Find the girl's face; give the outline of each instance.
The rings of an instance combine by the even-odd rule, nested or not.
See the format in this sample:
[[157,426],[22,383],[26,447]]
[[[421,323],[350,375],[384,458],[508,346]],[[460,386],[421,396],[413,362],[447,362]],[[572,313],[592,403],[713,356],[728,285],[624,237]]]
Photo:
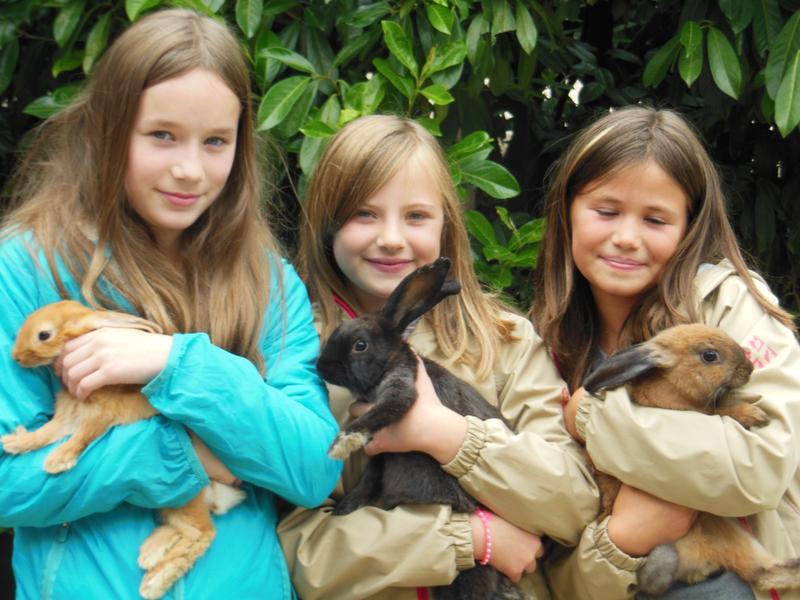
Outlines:
[[572,231],[572,253],[577,268],[590,284],[595,300],[602,309],[603,303],[612,303],[609,307],[634,306],[645,292],[656,284],[666,264],[675,252],[687,229],[689,200],[680,185],[654,162],[648,160],[591,183],[578,192],[573,201],[570,212]]
[[218,197],[230,174],[235,155],[240,108],[239,99],[217,74],[199,68],[149,87],[143,92],[129,142],[129,155],[125,180],[125,190],[131,206],[150,227],[160,247],[171,256],[177,253],[181,233],[193,224]]
[[333,245],[334,259],[348,281],[350,288],[362,309],[372,311],[380,307],[404,277],[419,267],[432,262],[439,257],[444,223],[443,201],[440,192],[425,168],[416,159],[408,162],[398,173],[364,203],[335,234]]

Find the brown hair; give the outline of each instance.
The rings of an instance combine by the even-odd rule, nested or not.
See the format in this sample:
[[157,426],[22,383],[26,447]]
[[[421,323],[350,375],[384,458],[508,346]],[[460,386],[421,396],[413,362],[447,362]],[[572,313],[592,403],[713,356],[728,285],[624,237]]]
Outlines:
[[[270,294],[271,269],[279,268],[279,262],[270,258],[279,248],[262,215],[262,178],[257,157],[248,66],[235,36],[221,23],[188,10],[174,9],[151,13],[127,29],[102,56],[78,100],[40,125],[13,181],[12,197],[18,207],[6,218],[7,233],[32,231],[53,273],[62,296],[68,295],[56,267],[56,256],[63,260],[72,276],[81,283],[81,292],[93,306],[115,307],[104,280],[117,289],[141,315],[161,325],[166,332],[207,331],[216,344],[251,360],[264,371],[259,339]],[[151,86],[194,70],[203,69],[217,74],[241,101],[235,156],[230,175],[219,197],[182,236],[182,266],[173,265],[157,247],[147,224],[129,207],[124,188],[129,141],[142,93]]]
[[298,265],[307,282],[312,299],[317,302],[323,326],[322,337],[327,338],[340,320],[334,294],[353,302],[347,281],[337,266],[332,252],[333,238],[348,218],[413,159],[422,155],[418,163],[424,165],[441,194],[444,214],[441,253],[452,260],[452,275],[462,283],[462,293],[442,302],[427,315],[440,349],[453,362],[460,362],[474,367],[479,378],[485,377],[491,370],[502,342],[512,339],[511,323],[502,316],[502,304],[482,290],[472,265],[469,241],[461,210],[461,205],[442,151],[436,139],[416,122],[396,116],[374,115],[360,118],[350,123],[334,136],[322,157],[310,183],[300,235]]
[[764,310],[794,330],[791,315],[769,302],[758,290],[748,270],[727,215],[718,172],[695,131],[685,119],[673,111],[634,106],[616,110],[601,118],[580,133],[556,164],[547,195],[547,225],[536,274],[536,296],[531,315],[539,334],[557,352],[563,375],[573,389],[579,386],[598,343],[599,334],[594,302],[588,284],[575,266],[571,251],[570,206],[576,195],[590,184],[626,168],[651,159],[680,185],[689,200],[689,223],[684,237],[666,265],[657,285],[644,296],[638,309],[629,315],[620,334],[619,347],[643,341],[670,325],[698,321],[697,307],[686,300],[695,297],[693,283],[701,264],[727,258]]

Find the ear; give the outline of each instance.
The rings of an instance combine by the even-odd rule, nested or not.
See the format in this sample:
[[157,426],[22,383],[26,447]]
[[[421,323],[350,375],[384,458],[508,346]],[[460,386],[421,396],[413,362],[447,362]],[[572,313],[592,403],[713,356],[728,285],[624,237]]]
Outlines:
[[93,311],[83,316],[66,323],[62,331],[64,336],[70,339],[102,327],[123,328],[129,328],[136,329],[152,333],[162,333],[162,328],[158,325],[145,319],[128,314],[111,311]]
[[444,281],[452,262],[446,257],[441,257],[432,263],[421,267],[407,276],[397,287],[387,300],[381,311],[381,316],[390,322],[396,331],[403,332],[409,324],[432,308],[446,297],[459,293],[461,288],[460,284],[454,280]]
[[593,394],[604,389],[611,389],[627,383],[655,369],[671,366],[673,362],[660,348],[648,343],[644,343],[632,346],[608,358],[586,377],[582,386],[589,392]]

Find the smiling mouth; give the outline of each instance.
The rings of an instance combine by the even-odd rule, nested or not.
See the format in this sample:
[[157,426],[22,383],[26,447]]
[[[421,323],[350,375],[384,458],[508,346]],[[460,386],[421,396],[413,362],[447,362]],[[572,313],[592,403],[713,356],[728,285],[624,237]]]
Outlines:
[[638,268],[643,267],[645,263],[626,258],[610,256],[601,256],[602,260],[607,264],[613,268],[623,270],[632,270]]
[[412,262],[411,260],[393,259],[367,259],[367,262],[375,268],[380,271],[388,272],[392,273],[404,270]]
[[172,204],[180,206],[189,206],[197,202],[202,196],[202,194],[189,194],[159,190],[162,195]]

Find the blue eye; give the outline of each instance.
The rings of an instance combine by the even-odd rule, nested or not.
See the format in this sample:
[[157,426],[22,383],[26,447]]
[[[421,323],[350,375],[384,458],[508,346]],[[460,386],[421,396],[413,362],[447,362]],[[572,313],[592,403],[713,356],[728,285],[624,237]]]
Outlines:
[[173,139],[172,134],[166,131],[161,130],[157,130],[150,133],[151,136],[159,140],[169,140]]
[[226,145],[228,142],[224,139],[220,137],[212,137],[207,139],[205,143],[214,146],[220,147]]

